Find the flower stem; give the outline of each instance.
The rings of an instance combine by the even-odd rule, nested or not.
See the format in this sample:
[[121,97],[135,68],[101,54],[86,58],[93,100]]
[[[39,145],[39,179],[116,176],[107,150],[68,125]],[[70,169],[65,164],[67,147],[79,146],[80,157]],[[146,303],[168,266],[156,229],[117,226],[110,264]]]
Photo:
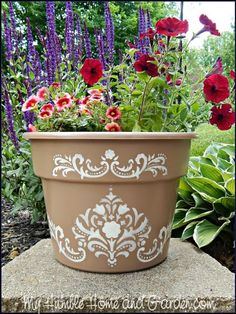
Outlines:
[[151,77],[146,83],[142,97],[142,100],[140,108],[138,121],[140,124],[140,122],[142,118],[144,108],[147,92],[149,83],[151,79]]

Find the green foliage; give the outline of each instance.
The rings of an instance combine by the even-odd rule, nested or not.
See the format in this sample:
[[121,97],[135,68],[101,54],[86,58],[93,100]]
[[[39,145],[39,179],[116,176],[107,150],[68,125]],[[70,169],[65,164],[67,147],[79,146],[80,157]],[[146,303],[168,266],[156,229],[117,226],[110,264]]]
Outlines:
[[32,223],[37,221],[40,219],[46,220],[46,215],[43,193],[41,183],[39,178],[35,176],[32,167],[30,145],[29,143],[25,141],[21,143],[21,147],[20,152],[16,154],[15,148],[10,140],[6,140],[3,147],[2,154],[2,195],[9,201],[13,204],[12,211],[13,214],[20,210],[24,210],[28,209],[32,214]]
[[220,130],[209,124],[205,123],[203,123],[196,128],[195,132],[197,133],[198,137],[198,138],[193,140],[191,144],[191,156],[199,156],[203,155],[204,152],[207,147],[212,143],[216,142],[220,142],[228,144],[233,144],[235,140],[235,126],[231,126],[233,127],[229,130],[223,132]]
[[181,238],[184,240],[192,237],[199,248],[209,245],[218,235],[224,238],[233,238],[234,201],[235,203],[234,154],[235,146],[232,144],[225,144],[213,143],[204,152],[203,156],[191,157],[189,163],[188,175],[180,179],[178,194],[178,198],[175,215],[173,223],[173,230],[181,228]]

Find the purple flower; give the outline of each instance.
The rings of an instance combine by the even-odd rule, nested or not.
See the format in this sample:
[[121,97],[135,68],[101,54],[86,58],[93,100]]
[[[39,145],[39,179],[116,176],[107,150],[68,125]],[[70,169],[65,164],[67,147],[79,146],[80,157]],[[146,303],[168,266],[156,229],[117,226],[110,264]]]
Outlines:
[[81,27],[80,20],[78,15],[76,15],[76,41],[74,51],[74,66],[77,66],[79,61],[80,61],[82,56],[83,50],[83,37]]
[[106,41],[106,45],[108,56],[108,61],[110,65],[112,65],[114,61],[113,54],[114,56],[114,25],[112,16],[110,11],[109,4],[110,3],[106,2],[104,4],[105,23]]
[[7,20],[6,13],[4,10],[3,24],[4,22],[4,36],[5,50],[6,60],[9,61],[12,57],[12,50],[13,50],[11,38],[11,31]]
[[72,1],[66,1],[66,18],[65,33],[65,38],[67,53],[68,54],[70,59],[74,58],[73,57],[74,41],[74,35],[73,37],[74,31],[74,22],[72,5]]
[[105,69],[105,61],[104,54],[105,56],[104,47],[102,31],[95,28],[94,33],[95,31],[95,37],[97,49],[98,54],[99,58],[99,59],[101,62],[103,66],[103,69]]
[[13,7],[12,1],[9,1],[9,12],[11,24],[11,31],[12,43],[16,51],[18,51],[18,39],[16,31],[16,24],[15,15]]
[[86,57],[88,58],[92,58],[92,54],[91,45],[90,38],[86,23],[84,21],[84,39],[85,45]]
[[14,127],[14,122],[12,110],[12,106],[10,102],[8,91],[5,88],[4,97],[5,107],[6,117],[8,129],[9,135],[12,142],[17,150],[19,150],[19,143]]
[[147,15],[146,24],[146,29],[151,28],[152,27],[151,16],[149,11],[147,9],[146,17]]
[[[28,47],[27,62],[30,62],[33,72],[35,76],[35,80],[40,82],[42,78],[42,68],[40,59],[39,54],[36,50],[33,43],[33,37],[29,18],[27,18],[27,37]],[[29,76],[30,69],[29,65],[27,63],[27,73]]]
[[48,63],[47,69],[50,68],[50,73],[46,73],[48,74],[48,82],[50,82],[50,84],[54,81],[56,69],[57,67],[57,57],[56,59],[57,53],[56,36],[55,16],[55,12],[54,1],[47,1],[46,4],[47,27],[48,29],[46,43],[46,51],[47,49],[46,55]]

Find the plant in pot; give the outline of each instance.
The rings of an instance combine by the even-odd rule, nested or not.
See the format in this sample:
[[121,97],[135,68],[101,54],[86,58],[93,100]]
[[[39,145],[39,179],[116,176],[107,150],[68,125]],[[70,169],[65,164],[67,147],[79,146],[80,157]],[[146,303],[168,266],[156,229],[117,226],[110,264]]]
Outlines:
[[218,59],[211,72],[205,75],[197,81],[188,77],[188,68],[185,64],[185,56],[189,43],[203,32],[208,31],[215,35],[219,35],[215,25],[204,14],[200,18],[203,28],[187,43],[183,43],[184,35],[188,30],[188,22],[172,18],[167,18],[157,21],[155,28],[141,28],[137,44],[129,44],[129,48],[118,65],[113,64],[113,46],[110,47],[107,65],[101,48],[99,59],[86,58],[81,66],[75,81],[60,80],[41,88],[27,99],[22,108],[23,113],[33,112],[36,118],[34,124],[29,124],[24,137],[31,141],[33,163],[35,174],[41,178],[43,187],[52,242],[57,260],[70,267],[94,272],[126,272],[144,269],[158,264],[167,258],[168,248],[179,180],[186,173],[191,139],[197,136],[191,131],[211,114],[210,123],[215,124],[222,130],[230,128],[234,121],[234,115],[231,105],[223,103],[229,96],[229,81],[222,73],[222,59]]

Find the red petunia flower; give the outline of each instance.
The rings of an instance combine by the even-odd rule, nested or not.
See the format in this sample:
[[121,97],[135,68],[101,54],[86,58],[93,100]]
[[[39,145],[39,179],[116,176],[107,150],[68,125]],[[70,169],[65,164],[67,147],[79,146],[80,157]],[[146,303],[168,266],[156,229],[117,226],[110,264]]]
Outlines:
[[22,111],[24,112],[32,110],[36,108],[39,101],[40,101],[42,100],[38,97],[34,95],[30,96],[22,106]]
[[80,73],[83,77],[85,82],[90,85],[92,85],[98,82],[98,81],[103,75],[103,67],[101,61],[97,59],[87,58],[84,63],[80,71]]
[[148,30],[144,33],[140,34],[140,38],[141,40],[145,38],[146,37],[147,37],[151,40],[153,40],[154,36],[157,34],[156,30],[152,29],[153,28],[148,28]]
[[56,105],[57,109],[59,112],[63,110],[65,108],[69,108],[71,106],[72,102],[71,97],[63,97],[61,98],[56,101]]
[[88,96],[84,97],[82,99],[78,99],[75,101],[77,105],[87,105],[89,101],[90,97],[91,96]]
[[106,116],[109,118],[113,120],[119,120],[121,116],[121,113],[118,107],[111,107],[113,106],[109,107],[106,111]]
[[225,99],[229,97],[230,92],[229,91],[229,83],[227,77],[224,76],[220,74],[213,74],[204,80],[204,88],[203,90],[207,101],[211,101],[217,103],[218,103],[225,100]]
[[183,21],[173,17],[173,18],[168,17],[168,18],[163,19],[158,21],[156,24],[156,31],[159,35],[160,34],[168,36],[176,36],[180,34],[185,33],[188,31],[188,21],[186,20]]
[[202,14],[201,14],[199,18],[199,20],[204,26],[202,30],[199,31],[197,35],[198,35],[206,31],[209,31],[212,35],[219,36],[221,35],[219,31],[216,28],[216,24],[211,21],[206,15]]
[[27,128],[27,131],[30,132],[37,132],[37,131],[36,127],[31,124],[29,124]]
[[235,71],[231,70],[230,73],[230,78],[234,80],[235,80]]
[[41,100],[45,100],[45,98],[46,98],[48,93],[48,89],[45,87],[43,87],[39,89],[37,93],[37,97],[41,98],[39,99]]
[[81,104],[79,108],[78,113],[80,115],[91,115],[94,113],[89,109],[88,108],[86,105],[83,105]]
[[54,107],[51,103],[47,103],[49,104],[46,104],[42,106],[40,111],[49,111],[53,112],[54,111]]
[[62,85],[58,82],[54,82],[51,84],[51,88],[52,87],[56,89],[60,88],[61,86]]
[[127,44],[129,48],[133,49],[137,49],[137,45],[136,45],[132,43],[128,42]]
[[222,58],[220,57],[218,57],[214,65],[213,66],[212,70],[206,75],[206,78],[210,76],[210,75],[217,74],[221,74],[223,73],[223,69]]
[[152,57],[146,54],[144,54],[134,63],[134,67],[137,72],[142,72],[144,71],[149,75],[153,77],[158,76],[158,70],[156,65],[148,61],[155,61],[155,58]]
[[40,112],[39,111],[38,117],[41,119],[47,119],[51,117],[52,115],[52,111],[45,110]]
[[231,127],[235,122],[235,114],[236,113],[232,112],[232,108],[230,104],[223,104],[219,107],[220,106],[214,106],[211,108],[212,114],[210,119],[210,123],[213,125],[216,124],[219,129],[222,130],[229,130]]
[[114,122],[113,122],[111,123],[106,124],[105,129],[106,130],[110,132],[117,132],[121,131],[121,127],[119,126],[120,125]]

